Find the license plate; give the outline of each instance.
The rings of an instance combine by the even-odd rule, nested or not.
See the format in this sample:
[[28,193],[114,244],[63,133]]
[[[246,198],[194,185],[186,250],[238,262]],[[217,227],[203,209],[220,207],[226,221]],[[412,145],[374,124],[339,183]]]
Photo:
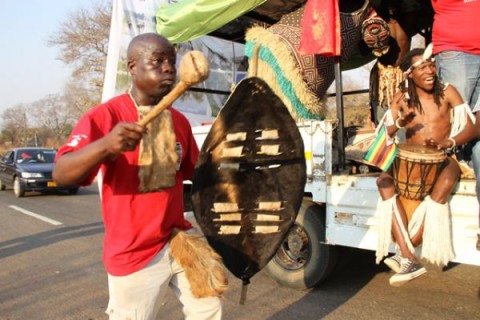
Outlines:
[[57,186],[56,182],[52,181],[48,181],[47,183],[47,187],[56,187]]

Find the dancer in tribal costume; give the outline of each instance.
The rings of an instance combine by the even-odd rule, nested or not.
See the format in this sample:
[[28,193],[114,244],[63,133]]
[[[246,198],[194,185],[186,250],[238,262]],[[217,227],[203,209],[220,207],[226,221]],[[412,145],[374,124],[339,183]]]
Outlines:
[[[448,199],[460,176],[461,171],[457,162],[451,157],[447,157],[441,165],[440,172],[430,194],[426,195],[409,220],[403,205],[398,196],[394,180],[390,172],[383,172],[377,180],[377,184],[382,199],[379,222],[379,238],[376,263],[379,263],[388,253],[388,248],[393,237],[397,247],[397,253],[384,261],[396,274],[390,278],[390,285],[399,286],[427,272],[416,255],[415,247],[422,244],[421,257],[437,265],[446,265],[454,256],[451,243]],[[389,135],[393,136],[401,127],[405,129],[407,144],[429,146],[436,149],[448,151],[467,142],[475,136],[474,119],[469,107],[463,101],[457,90],[451,85],[441,83],[437,78],[435,65],[431,55],[431,47],[411,50],[406,56],[400,67],[404,71],[405,79],[401,86],[401,90],[395,94],[391,108],[382,119],[381,124],[386,126]]]

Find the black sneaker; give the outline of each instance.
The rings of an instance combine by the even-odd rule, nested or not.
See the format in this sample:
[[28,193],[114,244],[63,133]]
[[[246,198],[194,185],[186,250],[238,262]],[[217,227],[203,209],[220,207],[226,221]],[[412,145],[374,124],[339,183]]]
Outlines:
[[409,281],[417,277],[418,277],[426,272],[426,270],[420,263],[412,261],[407,258],[401,258],[401,268],[400,272],[392,276],[389,281],[391,285],[396,287],[400,286]]
[[402,258],[400,253],[396,253],[396,254],[390,257],[388,257],[384,259],[384,263],[392,270],[397,273],[399,273],[401,270],[401,260]]

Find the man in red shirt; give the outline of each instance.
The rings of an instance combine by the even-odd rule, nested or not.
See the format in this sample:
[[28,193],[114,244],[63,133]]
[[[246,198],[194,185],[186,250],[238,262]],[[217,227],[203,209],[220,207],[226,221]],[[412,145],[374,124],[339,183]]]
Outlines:
[[[59,149],[53,173],[54,180],[60,185],[89,185],[99,172],[102,183],[101,191],[102,211],[105,228],[104,251],[103,258],[108,276],[110,301],[107,311],[111,319],[156,319],[166,288],[171,287],[184,306],[185,319],[221,319],[221,301],[217,297],[195,298],[192,294],[183,269],[171,257],[168,242],[173,229],[188,230],[192,225],[184,219],[183,205],[183,180],[191,180],[198,154],[198,150],[188,121],[182,114],[171,107],[162,112],[162,119],[173,128],[173,135],[161,129],[157,136],[161,140],[173,136],[173,143],[163,145],[172,145],[173,165],[172,182],[156,189],[147,191],[139,187],[144,166],[140,161],[144,144],[140,145],[154,129],[151,125],[148,130],[137,124],[142,109],[149,109],[157,104],[172,88],[176,74],[176,51],[167,39],[155,33],[146,33],[133,38],[127,50],[128,69],[132,79],[131,90],[89,110],[80,120],[73,130],[66,144]],[[155,143],[152,152],[164,149]]]
[[[480,118],[479,112],[475,105],[480,105],[480,33],[474,26],[478,25],[478,21],[480,14],[480,0],[431,0],[435,13],[432,34],[433,51],[437,62],[439,75],[443,82],[452,83],[458,90],[465,102],[477,113],[476,118]],[[466,148],[461,149],[458,155],[463,159],[467,161],[471,160],[476,177],[476,187],[477,197],[480,205],[480,143],[478,138],[471,141]],[[477,248],[480,248],[480,232],[477,236]]]

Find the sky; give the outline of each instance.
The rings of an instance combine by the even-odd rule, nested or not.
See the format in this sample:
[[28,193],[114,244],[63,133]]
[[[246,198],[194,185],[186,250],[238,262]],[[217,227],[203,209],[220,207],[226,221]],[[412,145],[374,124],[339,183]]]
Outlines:
[[59,55],[59,47],[48,47],[46,43],[49,36],[58,30],[61,22],[77,9],[90,6],[93,0],[0,0],[0,59],[1,63],[0,72],[0,114],[6,109],[21,104],[27,104],[43,98],[50,94],[62,94],[64,84],[70,75],[71,69],[55,58]]

